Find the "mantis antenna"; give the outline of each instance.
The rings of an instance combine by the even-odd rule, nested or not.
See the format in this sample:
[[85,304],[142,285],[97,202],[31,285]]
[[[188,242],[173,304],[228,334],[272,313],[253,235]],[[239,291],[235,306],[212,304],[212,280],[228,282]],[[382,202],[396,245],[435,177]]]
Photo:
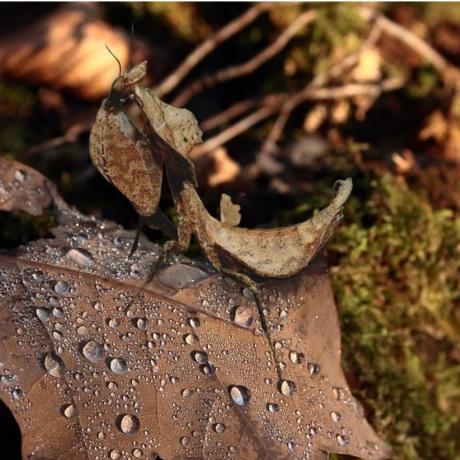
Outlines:
[[130,36],[129,53],[128,64],[128,68],[130,68],[133,66],[134,48],[134,21],[132,21],[131,24]]
[[122,74],[122,68],[120,60],[117,57],[110,49],[106,43],[105,46],[108,51],[113,57],[116,61],[118,65],[119,70],[119,74],[118,76],[119,78]]

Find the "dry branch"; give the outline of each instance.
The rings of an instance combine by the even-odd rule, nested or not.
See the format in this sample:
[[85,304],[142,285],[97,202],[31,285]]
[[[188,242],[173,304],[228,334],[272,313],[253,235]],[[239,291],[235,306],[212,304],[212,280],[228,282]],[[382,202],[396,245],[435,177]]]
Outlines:
[[262,65],[279,53],[299,31],[303,27],[314,20],[317,16],[316,11],[307,11],[299,16],[292,24],[281,33],[275,41],[256,55],[244,63],[228,67],[218,71],[210,75],[205,75],[197,79],[181,92],[173,101],[173,105],[183,106],[193,97],[198,93],[204,90],[215,86],[221,83],[250,74]]
[[207,140],[207,141],[193,149],[190,155],[192,159],[196,159],[225,144],[225,143],[242,133],[246,131],[254,125],[274,114],[279,110],[279,105],[275,105],[273,106],[268,106],[262,107],[242,119],[217,135]]
[[375,22],[367,38],[357,51],[350,54],[336,64],[315,77],[305,88],[297,93],[287,101],[281,111],[260,151],[260,156],[270,153],[275,149],[277,143],[283,132],[285,126],[288,121],[291,114],[299,105],[307,99],[311,99],[316,89],[324,85],[333,78],[337,78],[342,73],[356,64],[363,51],[376,43],[380,35],[381,30],[378,24]]
[[48,140],[39,144],[34,145],[29,148],[25,151],[25,155],[33,155],[38,154],[44,151],[62,146],[62,145],[71,144],[77,141],[80,135],[89,131],[94,123],[92,116],[90,121],[87,120],[79,122],[69,127],[64,134]]
[[272,7],[272,4],[263,2],[265,3],[259,3],[250,8],[243,14],[232,21],[207,39],[192,52],[187,57],[181,65],[172,73],[161,82],[154,90],[160,98],[172,91],[187,75],[195,66],[220,45],[254,21],[263,13],[267,10]]
[[434,66],[442,75],[450,66],[446,59],[439,53],[422,39],[410,31],[386,17],[377,11],[367,8],[360,8],[360,14],[365,20],[374,21],[381,30],[402,42],[412,49],[418,54],[424,58]]
[[294,95],[280,94],[271,96],[272,100],[271,103],[259,108],[236,123],[192,150],[191,157],[195,159],[221,146],[261,121],[275,114],[281,110],[285,102],[295,99],[297,101],[339,99],[360,96],[367,96],[376,97],[382,93],[397,90],[405,85],[406,80],[399,77],[393,77],[374,84],[356,84],[354,83],[331,87],[311,87],[299,92]]

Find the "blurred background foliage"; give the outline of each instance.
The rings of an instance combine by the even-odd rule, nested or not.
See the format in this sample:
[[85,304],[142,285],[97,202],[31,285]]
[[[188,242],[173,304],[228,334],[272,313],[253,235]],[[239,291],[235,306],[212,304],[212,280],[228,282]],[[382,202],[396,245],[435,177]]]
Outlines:
[[[214,212],[221,192],[230,193],[243,207],[243,226],[277,225],[298,222],[328,202],[335,179],[352,176],[356,186],[344,222],[326,249],[342,327],[343,365],[352,389],[364,405],[367,417],[382,437],[394,446],[394,459],[460,459],[460,129],[457,92],[431,63],[393,37],[383,34],[351,69],[330,82],[334,85],[376,83],[392,77],[405,78],[400,88],[379,94],[305,101],[293,110],[274,151],[261,154],[261,146],[271,131],[276,116],[254,125],[216,150],[195,158],[200,184],[200,192]],[[102,46],[107,41],[125,65],[130,52],[135,63],[138,56],[149,57],[151,85],[157,84],[206,38],[252,6],[240,3],[120,3],[92,4],[78,25],[81,36],[75,39],[72,4],[28,4],[26,13],[8,4],[0,5],[0,154],[31,165],[56,182],[65,199],[87,213],[114,220],[133,229],[138,219],[127,201],[94,170],[88,155],[88,131],[108,84],[116,75],[116,64]],[[268,46],[305,11],[316,10],[316,19],[300,30],[278,54],[245,77],[234,79],[198,94],[186,104],[201,122],[240,100],[298,90],[361,47],[371,28],[353,4],[278,4],[200,62],[181,84],[182,90],[200,76],[249,59]],[[428,43],[454,66],[460,65],[460,4],[384,3],[370,6]],[[31,239],[45,236],[54,221],[49,217],[34,219],[20,214],[0,214],[0,247],[12,248]],[[31,46],[46,25],[54,24],[63,8],[69,39],[44,40],[41,49]],[[233,125],[229,119],[205,132],[205,140]],[[55,48],[58,41],[67,43],[66,62]],[[107,66],[94,70],[85,62],[91,58]],[[174,215],[170,199],[166,195],[161,205]],[[165,99],[171,101],[180,90],[176,89]],[[134,24],[134,40],[130,40],[130,25]]]

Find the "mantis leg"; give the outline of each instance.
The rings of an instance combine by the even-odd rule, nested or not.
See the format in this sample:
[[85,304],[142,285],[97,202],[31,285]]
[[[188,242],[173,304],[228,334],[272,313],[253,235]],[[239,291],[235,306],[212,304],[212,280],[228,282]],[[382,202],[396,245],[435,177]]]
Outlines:
[[283,380],[282,379],[281,367],[277,358],[275,349],[268,324],[263,308],[261,298],[261,292],[258,284],[250,278],[250,277],[235,270],[227,269],[222,266],[217,251],[212,247],[209,246],[205,249],[206,255],[215,268],[217,268],[219,271],[228,275],[234,279],[240,282],[250,289],[254,297],[260,320],[261,326],[266,336],[275,366],[279,381]]

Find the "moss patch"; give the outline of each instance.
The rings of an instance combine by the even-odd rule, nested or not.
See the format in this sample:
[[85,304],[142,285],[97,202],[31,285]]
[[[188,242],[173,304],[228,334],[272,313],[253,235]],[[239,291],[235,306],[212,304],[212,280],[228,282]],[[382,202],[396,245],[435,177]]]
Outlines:
[[327,250],[332,262],[332,279],[342,326],[343,364],[349,381],[359,399],[364,403],[368,418],[377,431],[394,447],[394,459],[459,459],[460,455],[454,432],[459,430],[460,394],[460,218],[447,209],[435,210],[423,193],[410,189],[403,179],[387,175],[371,184],[375,191],[370,198],[359,201],[355,194],[354,203],[349,207],[352,223],[341,226]]

